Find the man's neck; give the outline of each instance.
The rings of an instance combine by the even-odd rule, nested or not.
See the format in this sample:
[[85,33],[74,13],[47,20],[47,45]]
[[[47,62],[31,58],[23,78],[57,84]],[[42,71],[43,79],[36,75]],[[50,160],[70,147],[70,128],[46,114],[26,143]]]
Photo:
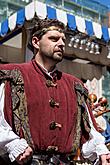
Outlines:
[[46,62],[46,61],[39,59],[41,58],[35,57],[35,61],[43,68],[48,72],[52,72],[56,66],[56,64],[54,62],[52,65],[52,62]]

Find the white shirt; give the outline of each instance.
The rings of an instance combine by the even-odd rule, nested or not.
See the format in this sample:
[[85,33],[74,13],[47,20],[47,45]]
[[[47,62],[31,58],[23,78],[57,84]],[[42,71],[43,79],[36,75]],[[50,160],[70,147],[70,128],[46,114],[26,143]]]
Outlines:
[[20,139],[19,136],[18,136],[13,132],[11,127],[9,125],[4,118],[4,111],[3,113],[4,105],[4,84],[3,82],[0,86],[0,149],[1,147],[0,151],[2,148],[2,153],[1,153],[2,155],[3,151],[6,152],[10,153],[9,154],[9,157],[12,162],[19,156],[19,154],[23,153],[24,151],[28,146],[28,145],[25,139]]
[[[0,86],[0,148],[9,153],[9,157],[12,162],[17,158],[19,154],[23,153],[26,148],[28,145],[25,139],[20,139],[12,130],[12,129],[6,121],[4,117],[4,110],[3,112],[4,106],[4,84],[3,82]],[[99,158],[99,155],[110,153],[105,145],[105,139],[101,134],[97,132],[93,126],[92,120],[91,119],[89,114],[91,129],[90,136],[90,140],[88,140],[84,145],[83,143],[82,152],[84,157],[87,158],[88,158],[93,161],[94,160],[97,158]],[[86,108],[88,107],[85,104]]]
[[[90,127],[91,125],[91,130],[89,136],[90,134],[90,139],[84,144],[83,144],[82,148],[82,152],[84,157],[87,158],[92,161],[96,159],[97,159],[95,164],[94,162],[94,165],[96,165],[98,162],[100,154],[101,155],[110,153],[105,144],[105,140],[104,136],[103,136],[98,132],[96,130],[93,125],[93,123],[89,113],[88,112]],[[85,103],[85,107],[87,110],[88,111],[87,105]]]

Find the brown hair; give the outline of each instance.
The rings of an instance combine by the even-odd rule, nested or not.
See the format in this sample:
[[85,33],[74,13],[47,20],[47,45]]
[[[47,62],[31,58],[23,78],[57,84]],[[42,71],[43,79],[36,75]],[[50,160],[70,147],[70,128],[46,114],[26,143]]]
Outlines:
[[32,25],[30,29],[31,30],[30,33],[30,37],[28,43],[28,45],[27,45],[30,50],[34,53],[34,48],[32,44],[32,37],[35,36],[37,36],[40,40],[42,36],[48,31],[49,27],[53,26],[57,27],[61,30],[62,30],[63,33],[65,33],[66,29],[66,27],[63,23],[56,19],[46,19],[48,18],[44,19],[40,19],[37,17],[35,17],[32,21]]

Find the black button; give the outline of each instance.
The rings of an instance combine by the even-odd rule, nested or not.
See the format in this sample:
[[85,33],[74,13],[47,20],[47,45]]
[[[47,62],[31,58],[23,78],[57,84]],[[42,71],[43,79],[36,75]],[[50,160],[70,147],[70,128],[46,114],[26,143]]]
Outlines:
[[56,121],[52,121],[49,126],[50,130],[55,130],[57,128],[61,129],[62,125],[59,123],[54,122]]
[[55,130],[56,129],[56,125],[55,121],[54,121],[50,123],[50,127],[49,125],[50,130]]
[[57,85],[57,83],[55,83],[51,80],[46,80],[46,83],[47,87],[56,87]]
[[46,84],[49,88],[51,86],[52,82],[51,80],[46,80]]
[[55,102],[56,101],[52,98],[49,100],[50,106],[54,108],[55,106],[58,107],[59,107],[59,103]]

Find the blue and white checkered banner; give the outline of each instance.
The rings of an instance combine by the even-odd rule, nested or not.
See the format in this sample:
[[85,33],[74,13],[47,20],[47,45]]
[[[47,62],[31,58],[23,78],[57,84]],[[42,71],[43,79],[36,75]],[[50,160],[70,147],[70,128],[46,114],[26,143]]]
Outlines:
[[90,36],[94,36],[99,39],[102,39],[107,42],[110,40],[110,28],[103,26],[96,22],[93,22],[84,18],[80,16],[77,16],[63,10],[55,8],[41,2],[37,1],[35,1],[25,6],[25,8],[18,11],[12,15],[7,19],[0,24],[0,36],[4,37],[9,31],[12,31],[16,29],[16,27],[22,26],[26,20],[31,20],[33,17],[34,19],[35,13],[38,17],[43,18],[47,18],[45,17],[51,18],[55,18],[61,21],[65,24],[68,24],[69,28],[74,31],[75,30],[77,30],[82,33],[85,33]]

